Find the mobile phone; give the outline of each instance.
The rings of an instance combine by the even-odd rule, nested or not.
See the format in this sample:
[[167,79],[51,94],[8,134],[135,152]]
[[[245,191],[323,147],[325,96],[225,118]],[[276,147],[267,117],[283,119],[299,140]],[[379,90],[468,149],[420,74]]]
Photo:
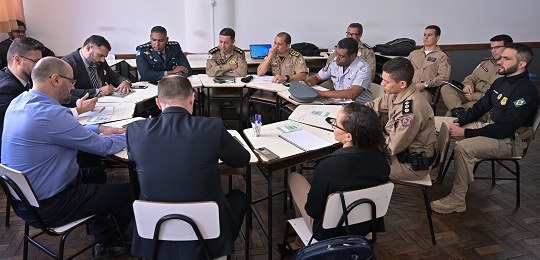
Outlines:
[[136,89],[145,89],[149,87],[146,85],[141,85],[135,84],[131,86],[131,88]]
[[261,156],[262,158],[268,160],[266,161],[271,161],[279,158],[280,157],[265,147],[261,147],[259,148],[254,149],[254,152]]

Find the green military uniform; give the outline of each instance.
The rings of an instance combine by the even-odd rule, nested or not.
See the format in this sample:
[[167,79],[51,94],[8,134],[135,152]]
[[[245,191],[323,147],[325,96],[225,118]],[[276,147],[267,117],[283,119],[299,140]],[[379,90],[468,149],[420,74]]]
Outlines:
[[[206,74],[209,76],[236,76],[243,77],[247,75],[247,64],[244,51],[241,49],[235,46],[231,54],[225,54],[218,48],[220,47],[215,47],[209,50],[209,56],[206,63]],[[231,68],[230,64],[236,64],[239,66],[235,69]],[[216,63],[216,65],[212,65],[212,61]]]
[[[376,61],[374,52],[370,46],[362,42],[361,41],[358,45],[358,49],[357,56],[366,61],[369,65],[371,69],[371,81],[373,81],[375,76],[376,70]],[[333,50],[329,55],[328,59],[327,60],[327,65],[331,63],[336,56],[335,50]]]
[[434,115],[430,105],[420,92],[412,85],[399,94],[387,94],[365,104],[370,107],[385,121],[384,127],[386,142],[390,151],[391,157],[391,171],[390,178],[397,180],[416,180],[424,178],[427,174],[431,173],[431,169],[425,170],[413,171],[410,162],[400,163],[396,156],[406,150],[412,153],[418,153],[425,152],[426,158],[434,159],[435,151],[436,135],[434,121]]
[[[428,87],[442,86],[442,81],[446,81],[449,79],[451,71],[451,60],[447,53],[442,50],[438,45],[435,49],[426,55],[424,47],[414,51],[409,54],[408,58],[411,62],[415,70],[412,85],[422,82],[427,83]],[[433,97],[426,91],[421,91],[430,103]]]
[[[270,67],[273,76],[277,75],[284,76],[289,75],[289,76],[300,73],[309,73],[307,66],[303,57],[299,52],[292,49],[290,49],[283,58],[278,55],[274,56],[270,63]],[[267,56],[265,59],[269,58]]]
[[478,66],[473,71],[473,73],[464,78],[463,84],[473,86],[474,90],[473,95],[473,101],[468,101],[462,93],[447,85],[443,85],[441,92],[442,97],[445,104],[448,109],[447,116],[450,115],[450,110],[459,107],[470,108],[476,101],[480,99],[495,80],[502,76],[497,73],[498,66],[497,62],[491,57],[482,60]]

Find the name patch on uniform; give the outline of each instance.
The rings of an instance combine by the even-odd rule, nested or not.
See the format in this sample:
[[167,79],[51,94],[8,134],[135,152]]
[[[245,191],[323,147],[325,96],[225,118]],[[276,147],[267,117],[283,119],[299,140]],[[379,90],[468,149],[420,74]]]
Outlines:
[[480,65],[482,69],[486,72],[488,72],[488,69],[486,68],[482,65]]
[[501,100],[500,104],[502,105],[506,105],[506,104],[508,100],[508,98],[507,97],[503,97]]
[[435,62],[437,59],[434,57],[429,57],[428,56],[427,61],[431,62]]
[[527,104],[525,100],[522,98],[520,99],[515,101],[512,103],[516,106],[514,107],[519,107],[523,105]]
[[413,113],[413,108],[412,110],[413,104],[413,100],[408,100],[404,101],[404,102],[402,106],[402,114],[406,114]]
[[402,127],[406,127],[410,126],[413,120],[413,117],[411,116],[403,116],[405,117],[401,117],[400,120]]

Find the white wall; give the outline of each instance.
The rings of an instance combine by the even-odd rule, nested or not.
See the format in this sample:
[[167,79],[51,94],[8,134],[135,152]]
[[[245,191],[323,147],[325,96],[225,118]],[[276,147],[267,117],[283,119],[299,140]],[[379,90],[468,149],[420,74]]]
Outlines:
[[[441,44],[486,43],[491,36],[502,33],[510,34],[516,41],[540,42],[540,14],[540,0],[523,0],[512,2],[505,0],[460,0],[444,1],[412,0],[390,0],[368,1],[359,0],[327,1],[299,0],[215,0],[217,9],[214,21],[216,35],[223,26],[232,26],[237,32],[237,46],[247,50],[249,43],[271,43],[277,31],[288,31],[295,42],[305,41],[314,43],[321,48],[331,47],[343,36],[349,22],[361,22],[364,27],[363,41],[372,45],[401,37],[413,38],[420,45],[424,27],[429,24],[438,24],[442,29]],[[24,6],[29,35],[42,41],[58,55],[65,55],[80,46],[86,38],[92,34],[102,35],[110,41],[113,49],[111,53],[134,53],[135,46],[148,41],[150,28],[155,25],[164,25],[169,32],[169,39],[179,41],[185,51],[204,52],[213,46],[210,0],[158,0],[150,1],[132,0],[94,1],[71,0],[24,0]]]

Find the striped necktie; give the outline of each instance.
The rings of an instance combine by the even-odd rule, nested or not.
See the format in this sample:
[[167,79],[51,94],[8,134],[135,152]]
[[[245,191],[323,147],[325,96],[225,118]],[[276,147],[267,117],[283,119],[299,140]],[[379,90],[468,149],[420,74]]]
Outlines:
[[29,91],[27,90],[31,89],[31,84],[28,82],[25,86],[25,90]]
[[90,77],[92,85],[95,89],[101,88],[100,87],[99,82],[98,82],[96,69],[92,66],[91,65],[87,67],[90,73]]

